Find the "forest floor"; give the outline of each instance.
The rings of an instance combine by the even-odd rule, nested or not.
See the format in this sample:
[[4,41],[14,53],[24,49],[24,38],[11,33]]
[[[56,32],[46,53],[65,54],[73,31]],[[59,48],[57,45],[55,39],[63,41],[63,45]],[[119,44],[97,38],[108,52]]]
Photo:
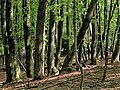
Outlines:
[[[6,78],[5,72],[0,67],[0,90],[2,89],[3,90],[79,90],[80,82],[80,73],[79,71],[73,70],[74,71],[67,73],[69,72],[63,72],[59,74],[61,75],[55,76],[51,76],[47,77],[42,80],[40,80],[34,81],[30,79],[26,79],[18,82],[13,82],[9,84],[5,85],[3,85],[3,81],[4,83]],[[88,65],[85,67],[84,68],[84,81],[83,90],[120,90],[120,63],[109,64],[108,66],[107,75],[107,76],[104,82],[102,82],[102,78],[103,74],[104,65],[102,62],[101,64],[95,65]],[[75,69],[75,67],[73,64],[73,68]]]

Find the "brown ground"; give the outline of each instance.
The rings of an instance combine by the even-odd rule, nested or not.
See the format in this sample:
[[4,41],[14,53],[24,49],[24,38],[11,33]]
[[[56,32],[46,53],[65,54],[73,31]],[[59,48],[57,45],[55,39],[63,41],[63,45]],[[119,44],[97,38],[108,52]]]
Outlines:
[[[80,72],[74,71],[69,73],[65,72],[63,72],[58,76],[52,76],[48,77],[43,80],[33,81],[27,80],[21,81],[18,83],[19,82],[14,82],[8,85],[4,85],[2,84],[5,80],[5,73],[0,67],[0,89],[5,90],[79,90],[80,82]],[[83,89],[86,90],[120,90],[120,63],[114,63],[116,64],[108,65],[107,76],[106,80],[103,83],[102,81],[103,69],[103,65],[89,65],[85,68],[84,69],[85,74],[84,79],[84,84]]]

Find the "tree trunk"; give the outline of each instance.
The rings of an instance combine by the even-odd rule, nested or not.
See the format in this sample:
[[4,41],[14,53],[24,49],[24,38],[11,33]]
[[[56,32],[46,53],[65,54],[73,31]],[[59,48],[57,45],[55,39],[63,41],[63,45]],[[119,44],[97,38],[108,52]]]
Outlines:
[[107,14],[108,16],[107,11],[107,0],[104,0],[104,31],[102,36],[102,40],[104,44],[106,30],[107,28]]
[[105,80],[106,76],[107,69],[108,59],[108,47],[109,39],[108,39],[110,27],[110,23],[111,19],[110,20],[112,9],[112,0],[111,0],[110,4],[111,2],[110,7],[109,17],[107,30],[106,41],[105,54],[105,64],[103,76],[103,82]]
[[113,39],[112,48],[112,53],[114,50],[115,46],[115,42],[118,30],[118,19],[117,17],[116,27],[115,31],[113,35]]
[[15,42],[13,29],[12,25],[13,27],[13,16],[12,18],[13,14],[12,0],[6,0],[6,28],[8,40],[8,46],[9,50],[8,48],[9,52],[8,56],[6,56],[7,58],[6,65],[7,69],[6,67],[7,71],[6,69],[7,73],[7,78],[6,82],[10,82],[17,78],[18,77],[19,79],[19,76],[16,76],[19,71],[18,67],[17,60],[14,59],[16,58],[15,55],[16,57],[15,52],[16,54]]
[[67,54],[69,52],[70,48],[70,35],[69,22],[69,0],[68,0],[67,5],[66,11],[68,14],[66,17],[66,25],[67,37]]
[[[48,67],[48,75],[53,74],[51,73],[56,73],[57,71],[56,66],[55,68],[55,63],[53,62],[55,62],[54,58],[54,54],[55,44],[54,46],[55,42],[55,39],[54,41],[55,35],[55,16],[53,10],[54,9],[50,10],[50,14],[49,27],[49,33],[48,46],[48,59],[47,63]],[[51,6],[55,4],[55,0],[51,0],[50,4]]]
[[45,20],[45,16],[46,4],[47,0],[39,0],[39,4],[38,11],[37,20],[36,33],[36,37],[35,52],[34,67],[34,79],[42,79],[44,76],[42,72],[44,70],[41,70],[45,68],[43,68],[44,66],[42,62],[44,62],[43,59],[44,61],[43,56],[43,41],[44,43],[43,39],[44,27]]
[[61,1],[59,2],[62,4],[60,8],[60,13],[61,19],[58,23],[58,37],[57,41],[58,39],[56,49],[55,61],[55,65],[57,69],[59,68],[60,60],[61,50],[62,40],[62,36],[63,22],[63,5]]
[[[97,0],[92,0],[88,8],[86,16],[82,23],[82,27],[81,27],[77,36],[77,44],[78,48],[80,46],[82,46],[85,33],[86,33],[86,29],[87,30],[92,17],[92,13],[94,9],[95,5],[96,7]],[[66,67],[70,66],[70,61],[71,63],[74,53],[74,45],[72,45],[72,47],[66,57],[63,64],[63,68]]]
[[93,12],[93,15],[95,19],[94,20],[92,23],[92,37],[91,50],[91,63],[89,64],[94,65],[96,64],[96,49],[97,41],[97,37],[96,32],[97,34],[96,29],[97,29],[96,26],[96,5],[95,8]]
[[[82,55],[82,51],[83,45],[82,45],[77,48],[79,48],[78,59],[80,63],[81,61],[82,57],[81,59]],[[85,10],[82,14],[82,23],[85,18]],[[84,6],[82,7],[86,8],[86,4],[87,4],[86,0],[83,0],[83,2]],[[83,54],[83,56],[84,56],[84,55]],[[84,59],[83,58],[83,60],[84,60]]]
[[112,55],[112,61],[110,62],[114,63],[112,62],[117,61],[118,62],[119,61],[120,49],[120,0],[118,2],[119,5],[118,6],[119,10],[118,11],[118,19],[117,24],[118,28],[117,41],[115,47],[115,49]]
[[101,13],[100,8],[98,3],[98,8],[97,9],[98,11],[96,12],[100,13],[98,15],[98,40],[97,53],[96,57],[98,57],[100,51],[101,49],[101,58],[103,58],[103,49],[102,45],[103,47],[102,42],[101,27]]
[[1,0],[1,31],[3,40],[4,54],[4,60],[6,60],[2,62],[4,62],[4,65],[7,59],[7,57],[6,57],[8,54],[8,49],[7,45],[8,41],[7,43],[6,29],[6,25],[5,22],[6,24],[5,15],[5,8],[6,6],[5,5],[6,1],[5,0]]
[[33,67],[32,62],[33,64],[32,60],[33,62],[32,58],[32,54],[31,51],[32,53],[31,46],[31,42],[30,44],[31,39],[30,32],[30,0],[23,0],[23,21],[24,35],[25,48],[26,52],[26,63],[27,77],[32,77],[33,75],[32,65]]
[[81,78],[80,83],[80,90],[83,90],[83,84],[84,72],[81,64],[79,63],[78,58],[78,54],[77,41],[77,29],[76,16],[76,0],[73,1],[74,7],[73,5],[74,15],[73,21],[74,35],[74,42],[75,44],[74,49],[76,61],[76,63],[78,66],[80,70],[81,74],[80,73]]

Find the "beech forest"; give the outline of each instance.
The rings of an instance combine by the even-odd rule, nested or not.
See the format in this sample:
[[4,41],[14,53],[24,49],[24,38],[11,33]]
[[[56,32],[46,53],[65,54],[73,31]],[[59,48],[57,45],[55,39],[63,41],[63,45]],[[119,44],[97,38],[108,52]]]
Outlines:
[[120,90],[120,0],[0,0],[0,90]]

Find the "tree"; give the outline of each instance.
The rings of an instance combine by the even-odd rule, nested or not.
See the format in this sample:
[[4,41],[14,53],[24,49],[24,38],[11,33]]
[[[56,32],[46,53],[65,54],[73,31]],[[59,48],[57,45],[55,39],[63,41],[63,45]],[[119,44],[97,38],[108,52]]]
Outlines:
[[98,14],[98,24],[97,22],[98,26],[98,39],[97,52],[96,56],[98,57],[100,49],[101,51],[101,58],[103,58],[103,46],[102,41],[101,28],[101,15],[100,6],[98,2],[97,12]]
[[33,75],[32,62],[33,64],[32,60],[33,62],[32,57],[31,42],[30,44],[31,40],[30,31],[30,0],[24,0],[22,1],[23,7],[23,21],[24,35],[25,48],[26,52],[26,65],[27,77],[32,77]]
[[1,29],[3,41],[4,53],[4,57],[6,62],[7,61],[7,57],[6,56],[8,55],[8,51],[7,48],[8,50],[7,45],[7,41],[6,30],[6,26],[5,22],[6,24],[5,15],[5,5],[6,1],[5,0],[1,0]]
[[77,29],[76,16],[76,10],[77,12],[76,7],[76,0],[73,1],[74,6],[73,7],[74,13],[73,17],[74,15],[73,21],[74,35],[74,42],[75,44],[74,49],[76,62],[81,72],[81,76],[80,85],[80,90],[83,90],[83,84],[84,72],[81,64],[79,63],[78,58],[78,54],[77,41]]
[[97,32],[96,21],[96,11],[97,5],[96,5],[93,12],[94,21],[92,23],[92,37],[91,50],[91,63],[89,63],[95,65],[96,63],[96,53],[97,39],[97,35],[95,34],[97,34],[96,30]]
[[61,18],[59,22],[58,23],[58,37],[57,41],[56,50],[55,61],[55,65],[57,69],[59,68],[60,60],[61,51],[62,39],[62,34],[63,30],[62,32],[63,28],[63,5],[61,0],[60,3],[61,4],[60,11],[60,16]]
[[39,0],[38,12],[37,16],[37,20],[36,33],[36,39],[35,48],[35,52],[34,67],[34,79],[42,79],[44,75],[44,67],[43,69],[44,66],[43,61],[44,63],[43,58],[43,36],[44,30],[45,16],[46,4],[47,0]]
[[66,13],[67,11],[68,15],[66,17],[66,27],[67,39],[67,53],[69,53],[70,47],[70,30],[69,25],[70,27],[69,23],[70,25],[69,21],[69,0],[67,2]]
[[[53,10],[53,9],[50,10],[50,14],[49,27],[49,32],[48,45],[48,58],[47,62],[48,68],[48,75],[54,73],[56,73],[58,71],[55,66],[54,54],[55,44],[54,45],[55,41],[54,39],[55,37],[55,16]],[[55,0],[51,0],[50,3],[51,8],[53,5],[54,7],[55,1]]]
[[104,0],[104,31],[102,37],[102,39],[103,43],[105,39],[105,35],[107,27],[107,19],[108,15],[107,10],[107,0]]
[[117,29],[118,31],[117,36],[117,40],[114,51],[112,55],[112,62],[111,60],[112,64],[114,61],[119,61],[120,49],[120,0],[118,0],[118,9],[119,7],[118,12],[118,17],[117,21],[118,19],[117,24],[118,28]]
[[[94,9],[95,5],[96,7],[97,0],[92,0],[88,8],[87,13],[84,20],[83,19],[82,25],[77,36],[77,44],[78,48],[80,46],[82,46],[83,42],[84,36],[88,27],[92,17],[92,13]],[[72,45],[72,50],[71,48],[65,59],[63,64],[63,68],[66,67],[70,66],[70,63],[74,54],[74,45]]]
[[7,78],[6,82],[10,82],[14,80],[15,79],[19,78],[20,71],[18,63],[16,59],[16,50],[15,46],[16,48],[15,43],[14,35],[13,26],[13,16],[12,18],[13,13],[12,0],[6,0],[6,29],[8,41],[8,50],[9,54],[7,54],[6,67],[7,67],[6,70],[7,74]]
[[118,0],[116,2],[114,5],[113,11],[112,8],[112,2],[114,1],[111,0],[110,4],[110,8],[108,21],[107,30],[106,39],[105,52],[105,65],[103,75],[103,82],[105,80],[106,76],[107,69],[108,59],[108,50],[109,38],[108,40],[110,29],[111,19],[112,19],[115,8],[118,2]]

